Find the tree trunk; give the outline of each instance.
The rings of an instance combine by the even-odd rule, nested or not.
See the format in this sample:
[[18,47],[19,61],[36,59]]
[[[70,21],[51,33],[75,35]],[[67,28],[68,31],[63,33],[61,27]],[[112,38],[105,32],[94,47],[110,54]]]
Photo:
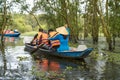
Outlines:
[[4,10],[2,18],[3,16],[3,22],[1,27],[1,31],[0,29],[2,35],[1,38],[1,44],[3,41],[3,36],[4,38],[3,33],[4,29],[6,25],[7,19],[6,18],[7,14],[6,1],[4,1]]
[[0,33],[2,34],[1,38],[0,49],[1,53],[2,51],[2,55],[4,64],[3,76],[5,76],[6,70],[7,69],[6,62],[5,51],[5,47],[3,38],[4,36],[3,37],[3,32],[7,22],[6,15],[7,17],[7,9],[6,5],[6,1],[7,0],[3,1],[4,6],[4,10],[3,14],[2,18],[3,16],[3,21],[2,25],[0,29],[2,30],[0,30],[1,32]]
[[[99,15],[100,15],[100,19],[102,24],[102,28],[105,36],[106,38],[106,40],[108,44],[108,48],[111,52],[112,48],[112,44],[111,35],[109,31],[108,26],[106,23],[102,13],[102,9],[100,5],[101,10],[100,8],[100,11],[97,6],[97,10]],[[101,3],[100,2],[100,4],[101,4]]]
[[37,18],[34,14],[30,13],[35,19],[36,20],[38,25],[39,25],[39,28],[42,28]]
[[92,14],[93,12],[92,23],[92,32],[93,44],[98,44],[98,35],[99,31],[98,20],[97,11],[97,7],[96,9],[97,3],[99,1],[96,0],[92,0],[93,7]]

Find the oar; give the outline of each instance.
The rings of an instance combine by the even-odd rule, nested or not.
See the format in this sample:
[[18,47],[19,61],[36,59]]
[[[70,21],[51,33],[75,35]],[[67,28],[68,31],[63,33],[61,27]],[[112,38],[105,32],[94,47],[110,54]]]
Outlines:
[[37,51],[40,47],[44,45],[44,43],[41,43],[38,47],[31,52],[31,54]]

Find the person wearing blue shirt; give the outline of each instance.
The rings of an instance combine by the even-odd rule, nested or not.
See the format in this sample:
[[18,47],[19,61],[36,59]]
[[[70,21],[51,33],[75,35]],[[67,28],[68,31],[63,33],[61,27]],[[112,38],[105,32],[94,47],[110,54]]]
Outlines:
[[54,37],[53,38],[49,38],[49,40],[59,40],[60,41],[60,45],[58,49],[57,47],[57,50],[58,52],[65,51],[69,50],[69,46],[68,43],[69,39],[68,32],[65,27],[66,26],[63,26],[56,29],[56,31],[60,34],[58,34]]

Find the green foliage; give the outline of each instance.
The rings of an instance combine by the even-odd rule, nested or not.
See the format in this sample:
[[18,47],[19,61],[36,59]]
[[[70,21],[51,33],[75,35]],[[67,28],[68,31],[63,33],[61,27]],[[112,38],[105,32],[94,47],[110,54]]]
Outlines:
[[31,25],[26,22],[27,18],[28,17],[30,16],[18,14],[14,14],[13,17],[14,17],[12,27],[13,29],[17,29],[21,32],[23,33],[24,32],[32,31],[32,29]]
[[66,67],[66,70],[68,71],[74,69],[70,66]]
[[98,51],[94,51],[96,50],[92,51],[91,58],[96,59],[97,59],[99,55]]
[[31,32],[26,32],[21,34],[21,35],[28,36],[33,36],[38,32],[36,31],[29,31]]
[[110,23],[111,32],[114,36],[118,36],[120,33],[119,34],[120,29],[119,25],[120,27],[120,8],[117,7],[120,7],[119,2],[120,4],[120,1],[119,0],[115,1],[114,0],[110,0],[109,2],[109,6],[110,10],[109,8],[110,12],[109,10],[110,17],[109,22],[110,20],[109,24]]
[[39,79],[42,80],[49,80],[60,79],[60,80],[64,78],[64,74],[62,73],[60,74],[54,71],[47,71],[49,72],[40,70],[38,71],[36,67],[37,66],[33,66],[31,72],[31,73]]
[[120,64],[120,54],[116,53],[108,52],[109,53],[108,56],[108,61],[111,62],[118,64]]

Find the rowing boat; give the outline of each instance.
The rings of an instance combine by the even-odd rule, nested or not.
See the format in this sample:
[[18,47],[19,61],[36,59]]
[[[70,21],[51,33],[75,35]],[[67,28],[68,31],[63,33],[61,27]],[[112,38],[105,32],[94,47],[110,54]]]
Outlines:
[[[51,49],[46,49],[41,47],[35,52],[37,53],[47,55],[54,56],[58,57],[67,58],[79,59],[87,57],[91,52],[92,52],[93,48],[88,48],[82,51],[66,51],[60,52],[54,51]],[[31,46],[30,44],[26,43],[25,44],[25,49],[23,50],[30,52],[30,53],[36,49],[36,46]]]
[[[8,33],[9,34],[3,34],[4,36],[13,37],[19,37],[20,35],[20,33],[16,33],[12,34]],[[0,35],[1,35],[1,34],[0,33]]]

